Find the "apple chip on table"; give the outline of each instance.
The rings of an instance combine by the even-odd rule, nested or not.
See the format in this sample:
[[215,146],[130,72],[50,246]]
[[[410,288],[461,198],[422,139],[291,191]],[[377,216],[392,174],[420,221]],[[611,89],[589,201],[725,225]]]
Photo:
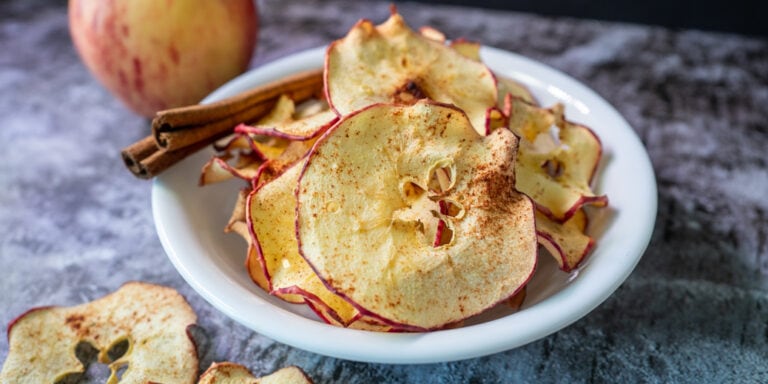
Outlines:
[[129,282],[110,294],[91,302],[70,307],[40,307],[29,310],[11,323],[8,330],[9,353],[0,373],[0,383],[74,383],[83,376],[92,359],[109,366],[110,375],[106,383],[218,383],[245,384],[262,383],[311,384],[312,382],[303,370],[295,366],[289,366],[257,379],[244,366],[230,362],[214,363],[198,378],[198,364],[197,349],[187,329],[196,322],[196,315],[184,298],[176,291],[170,288],[143,282]]
[[11,323],[8,331],[9,353],[0,373],[0,383],[58,383],[81,375],[86,371],[79,352],[88,346],[96,351],[98,361],[108,365],[111,373],[108,383],[127,382],[195,383],[198,372],[198,360],[196,347],[186,330],[196,322],[196,315],[181,295],[173,289],[146,283],[130,282],[111,294],[91,302],[71,307],[43,307],[30,310]]
[[312,381],[301,368],[294,366],[282,368],[270,374],[257,378],[245,367],[239,364],[227,362],[221,363],[214,363],[201,376],[198,384],[312,384]]
[[566,273],[579,267],[596,243],[587,233],[589,210],[607,206],[607,196],[596,194],[591,186],[603,150],[598,137],[587,127],[566,120],[562,104],[541,108],[526,87],[514,80],[493,73],[481,60],[480,44],[464,40],[447,41],[441,32],[429,27],[414,32],[395,11],[390,18],[379,26],[362,19],[341,39],[328,45],[324,71],[325,99],[313,101],[310,113],[302,113],[287,99],[281,99],[270,115],[253,125],[240,125],[221,158],[214,157],[203,173],[204,180],[213,163],[226,161],[238,147],[251,159],[225,170],[249,182],[227,228],[241,234],[250,243],[246,265],[251,278],[266,291],[292,303],[305,303],[329,324],[378,331],[423,331],[456,326],[502,301],[518,308],[537,263],[538,246],[548,251]]

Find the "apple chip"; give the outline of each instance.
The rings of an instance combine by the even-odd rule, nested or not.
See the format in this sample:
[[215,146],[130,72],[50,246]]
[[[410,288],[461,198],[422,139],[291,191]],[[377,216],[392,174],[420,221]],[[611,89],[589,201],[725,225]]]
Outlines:
[[301,368],[294,366],[282,368],[268,375],[257,378],[245,367],[241,365],[229,362],[213,363],[203,374],[200,378],[198,384],[312,384],[312,381]]
[[559,222],[566,221],[584,205],[606,206],[607,200],[606,195],[596,195],[590,186],[602,154],[601,144],[597,136],[587,127],[567,121],[563,115],[562,104],[548,109],[537,107],[510,95],[507,99],[505,110],[509,120],[509,128],[520,137],[518,161],[515,166],[517,175],[516,188],[531,197],[539,210],[545,213],[552,219]]
[[554,222],[545,215],[537,211],[536,216],[536,224],[539,243],[546,248],[549,253],[553,256],[562,270],[566,272],[570,272],[578,266],[592,249],[595,243],[594,239],[587,235],[585,232],[587,224],[587,214],[581,209],[574,213],[574,215],[563,223]]
[[309,151],[315,143],[315,139],[309,139],[311,140],[295,141],[290,142],[281,155],[274,159],[269,161],[265,164],[264,173],[262,180],[264,182],[271,180],[280,175],[302,159]]
[[447,39],[446,35],[441,31],[433,27],[429,26],[423,26],[418,29],[419,34],[424,37],[431,40],[441,43],[446,43]]
[[504,99],[509,95],[520,99],[532,105],[537,105],[536,99],[527,87],[521,83],[508,77],[496,75],[497,79],[498,95],[498,107],[504,107]]
[[533,205],[528,197],[514,190],[514,165],[517,137],[504,127],[485,137],[478,135],[466,114],[454,106],[423,100],[411,105],[378,104],[368,107],[345,117],[317,142],[300,176],[297,194],[296,229],[301,253],[325,284],[350,301],[363,314],[400,329],[425,330],[440,328],[478,313],[512,296],[527,282],[534,270],[537,252]]
[[480,54],[481,44],[477,42],[472,41],[465,39],[459,39],[452,41],[449,45],[450,47],[462,55],[472,60],[480,62],[481,58]]
[[214,143],[213,148],[217,151],[217,155],[212,157],[207,163],[203,165],[199,181],[200,186],[221,182],[235,178],[239,178],[249,182],[258,176],[260,168],[266,157],[257,147],[251,138],[246,135],[237,133],[227,138],[221,142]]
[[278,100],[271,113],[253,125],[241,124],[236,127],[234,131],[253,135],[271,137],[292,140],[307,140],[315,137],[332,125],[338,118],[335,112],[327,107],[324,103],[313,104],[303,110],[299,111],[293,101],[283,94]]
[[124,285],[118,290],[100,299],[74,307],[44,307],[31,310],[12,322],[8,329],[9,352],[0,375],[0,383],[55,383],[76,378],[85,372],[85,368],[78,355],[78,350],[88,347],[98,352],[97,361],[109,365],[111,373],[108,383],[126,382],[135,383],[159,382],[168,383],[194,383],[198,372],[198,361],[196,348],[186,329],[196,322],[196,315],[183,297],[173,289],[145,283],[132,282]]
[[[497,82],[497,107],[501,109],[504,105],[504,100],[507,94],[520,98],[531,104],[536,104],[535,98],[527,87],[521,83],[508,77],[495,74]],[[464,39],[459,39],[451,42],[450,47],[466,57],[479,62],[481,61],[480,51],[481,47],[480,43],[475,42]]]
[[269,278],[264,264],[258,249],[249,236],[248,242],[247,255],[245,265],[248,273],[252,281],[258,286],[266,292],[270,292]]
[[249,161],[238,161],[236,165],[232,165],[227,161],[229,156],[214,156],[203,166],[199,182],[201,186],[224,181],[234,178],[238,178],[250,182],[258,177],[262,169],[263,163],[257,160]]
[[382,102],[411,103],[419,99],[428,98],[439,102],[456,105],[466,113],[476,131],[483,135],[487,135],[486,116],[488,110],[496,105],[497,91],[494,76],[487,66],[480,62],[466,57],[442,42],[424,36],[410,28],[399,14],[393,11],[389,19],[376,27],[368,20],[360,20],[345,37],[332,43],[328,48],[325,59],[325,75],[326,98],[333,109],[342,116],[369,105]]
[[[240,124],[234,128],[234,134],[223,143],[214,145],[219,154],[211,158],[202,168],[199,184],[205,185],[236,178],[240,178],[254,185],[259,185],[259,179],[265,170],[269,172],[268,179],[276,176],[276,168],[285,168],[286,162],[293,163],[311,147],[314,139],[334,123],[338,118],[335,112],[329,109],[324,100],[310,99],[297,106],[291,98],[286,95],[281,95],[269,113],[257,121],[254,125]],[[295,147],[305,147],[299,155],[295,153]],[[301,144],[292,144],[298,141],[307,143]],[[285,151],[290,151],[287,157]]]
[[269,292],[269,284],[267,274],[251,235],[250,227],[247,222],[247,201],[253,189],[247,188],[241,190],[232,213],[228,222],[224,229],[227,232],[233,232],[241,236],[247,242],[247,256],[245,262],[246,268],[253,282],[265,291]]
[[289,302],[303,302],[307,299],[319,315],[328,322],[334,322],[345,325],[351,322],[357,314],[355,308],[332,292],[328,290],[322,282],[299,253],[295,229],[295,217],[296,205],[295,190],[304,161],[301,161],[271,181],[264,184],[250,195],[247,206],[248,220],[259,261],[249,266],[249,272],[254,279],[265,272],[269,282],[269,291]]

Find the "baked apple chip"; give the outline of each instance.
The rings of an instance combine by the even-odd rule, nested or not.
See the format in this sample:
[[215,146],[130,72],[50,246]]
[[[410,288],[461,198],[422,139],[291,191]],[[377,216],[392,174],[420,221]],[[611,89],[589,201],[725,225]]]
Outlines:
[[251,194],[247,203],[248,221],[254,241],[257,258],[250,259],[248,265],[249,273],[256,282],[264,274],[269,282],[269,292],[290,302],[299,303],[309,300],[312,307],[325,321],[348,325],[358,313],[350,304],[327,289],[323,283],[298,252],[298,244],[295,234],[295,217],[296,205],[295,190],[304,161],[300,161],[273,180],[262,185]]
[[150,382],[175,383],[194,383],[198,373],[198,362],[196,346],[187,332],[188,327],[196,323],[196,315],[182,296],[170,288],[139,282],[132,282],[124,285],[115,292],[89,303],[71,307],[46,307],[30,310],[10,324],[8,332],[9,352],[0,375],[0,383],[56,383],[74,379],[83,374],[86,369],[77,352],[82,349],[96,349],[98,362],[109,364],[111,375],[107,382],[146,383]]
[[444,327],[481,312],[514,295],[530,278],[535,268],[537,251],[533,204],[528,197],[511,188],[515,183],[514,163],[517,150],[517,137],[506,128],[496,129],[488,136],[478,135],[466,113],[457,107],[425,100],[410,105],[392,104],[373,105],[346,116],[319,139],[308,158],[299,180],[297,193],[296,228],[300,252],[327,286],[346,299],[364,315],[400,330],[430,330]]
[[[501,109],[504,105],[504,100],[507,94],[520,98],[532,104],[536,104],[535,98],[528,88],[523,84],[511,78],[497,74],[494,75],[497,81],[497,107]],[[479,62],[482,60],[480,53],[482,47],[480,43],[471,41],[464,39],[458,39],[450,43],[450,47],[466,57]]]
[[460,54],[472,60],[480,62],[481,58],[480,51],[482,46],[479,42],[472,41],[465,39],[458,39],[450,42],[449,46]]
[[312,384],[312,381],[301,368],[294,366],[289,366],[278,370],[268,375],[257,378],[245,367],[239,364],[229,362],[213,363],[201,376],[198,384]]
[[295,103],[287,96],[283,95],[278,100],[271,113],[253,125],[241,124],[235,127],[235,132],[292,140],[307,140],[315,137],[333,124],[338,118],[335,112],[327,107],[326,103],[315,100],[311,108],[307,108],[308,112],[297,111]]
[[536,213],[536,225],[539,242],[555,259],[562,270],[568,273],[580,265],[580,264],[593,248],[595,243],[594,239],[585,233],[588,219],[584,210],[580,209],[575,212],[569,219],[561,223],[552,221],[550,218],[538,211]]
[[537,105],[536,99],[527,87],[523,84],[511,78],[497,74],[498,100],[498,106],[503,109],[504,103],[504,99],[509,95],[520,99],[532,105]]
[[563,222],[567,220],[584,205],[604,206],[608,203],[606,195],[596,195],[590,186],[602,154],[602,147],[599,139],[588,127],[567,121],[563,114],[563,108],[560,104],[548,109],[534,106],[519,98],[508,95],[505,108],[509,121],[509,128],[520,137],[518,161],[515,165],[517,176],[515,188],[531,197],[539,210],[548,215],[552,220]]
[[265,183],[279,176],[303,158],[309,151],[314,144],[316,139],[308,139],[310,140],[292,141],[288,144],[280,155],[274,159],[267,161],[262,168],[262,172],[258,181],[254,186],[257,186],[263,183]]
[[[213,146],[219,154],[211,158],[202,168],[199,184],[205,185],[236,178],[245,180],[256,186],[264,171],[270,172],[267,179],[274,177],[288,165],[293,163],[310,148],[315,138],[333,124],[338,118],[335,112],[329,109],[324,100],[310,99],[297,106],[291,98],[286,95],[281,95],[270,112],[252,125],[241,123],[234,128],[234,134],[222,144]],[[296,153],[297,148],[302,153]]]
[[439,102],[456,105],[466,113],[476,131],[485,136],[489,131],[485,125],[487,111],[496,105],[497,95],[496,82],[490,69],[479,61],[470,59],[443,43],[424,36],[410,28],[399,14],[393,12],[388,20],[376,27],[370,20],[360,20],[345,37],[330,44],[325,57],[325,75],[326,98],[333,109],[341,116],[375,103],[399,103],[408,104],[423,98],[428,98]]

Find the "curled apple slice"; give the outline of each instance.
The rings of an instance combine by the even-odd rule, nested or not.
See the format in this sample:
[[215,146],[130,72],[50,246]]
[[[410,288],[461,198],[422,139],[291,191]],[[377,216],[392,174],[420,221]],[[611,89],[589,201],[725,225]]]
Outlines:
[[446,35],[441,31],[433,27],[429,26],[423,26],[418,29],[419,34],[424,37],[431,40],[441,43],[446,43],[447,39]]
[[532,105],[537,105],[537,102],[535,98],[528,88],[523,84],[511,78],[504,76],[497,75],[498,99],[498,107],[503,108],[504,104],[504,100],[509,93],[512,96],[520,99]]
[[472,60],[480,62],[481,60],[480,52],[482,45],[478,42],[472,41],[465,39],[458,39],[450,42],[449,46],[456,51],[462,55]]
[[[235,178],[243,179],[255,186],[276,176],[308,151],[317,136],[329,128],[338,118],[335,112],[329,109],[324,100],[310,99],[297,106],[290,97],[282,94],[269,113],[252,125],[241,123],[234,128],[234,134],[222,143],[213,145],[219,154],[211,158],[202,168],[199,184],[205,185]],[[263,173],[267,173],[261,181]]]
[[327,289],[323,283],[298,252],[298,244],[295,234],[295,213],[296,207],[295,190],[304,161],[294,165],[271,181],[264,184],[250,195],[247,203],[248,221],[254,242],[257,257],[249,260],[249,273],[255,281],[266,274],[269,284],[269,292],[290,302],[298,303],[309,300],[320,316],[327,321],[332,320],[340,324],[347,325],[357,315],[357,311],[350,304]]
[[301,368],[294,366],[285,367],[267,375],[256,378],[245,366],[230,362],[222,362],[220,363],[213,363],[201,376],[197,384],[312,384],[312,381]]
[[[363,314],[398,329],[425,330],[440,328],[478,313],[512,296],[527,282],[534,270],[537,252],[533,205],[528,197],[515,191],[514,165],[517,139],[511,131],[502,128],[485,137],[478,135],[467,116],[456,107],[423,100],[411,105],[382,104],[370,106],[345,117],[320,138],[310,154],[299,180],[297,193],[296,228],[300,252],[327,286],[352,303]],[[451,234],[436,242],[440,222]]]
[[[507,94],[511,94],[528,102],[535,105],[536,101],[533,95],[525,85],[511,78],[497,74],[495,74],[497,82],[497,108],[503,108],[504,104],[504,100]],[[466,57],[479,62],[482,60],[480,53],[481,47],[480,43],[471,41],[464,39],[458,39],[450,43],[450,47]]]
[[408,104],[423,98],[455,105],[465,111],[476,131],[483,135],[488,133],[485,123],[488,110],[496,105],[497,93],[495,79],[489,68],[480,62],[466,57],[442,42],[425,37],[411,29],[399,14],[393,12],[387,21],[375,27],[369,20],[360,20],[345,37],[330,44],[325,57],[325,75],[326,98],[333,109],[342,116],[374,103],[391,102]]
[[604,206],[608,203],[606,195],[596,195],[590,186],[602,154],[602,147],[599,139],[588,127],[567,121],[563,115],[562,104],[548,109],[534,106],[518,98],[508,95],[505,109],[509,120],[509,128],[520,137],[518,161],[515,166],[517,174],[516,185],[517,189],[531,197],[539,210],[545,213],[552,219],[559,222],[566,221],[584,205]]
[[199,183],[200,186],[216,183],[232,179],[237,178],[250,182],[258,177],[261,168],[263,163],[248,157],[248,161],[241,161],[246,158],[241,157],[234,166],[227,161],[229,156],[213,156],[202,168]]
[[108,383],[124,382],[139,383],[157,382],[168,383],[194,383],[198,373],[198,361],[196,348],[187,331],[196,321],[196,315],[184,298],[173,289],[146,283],[130,282],[111,294],[88,303],[70,307],[46,307],[30,310],[12,323],[8,328],[9,352],[0,374],[0,383],[48,383],[73,382],[85,372],[85,366],[92,358],[110,366],[111,374]]
[[298,111],[293,101],[283,94],[278,100],[270,114],[253,125],[241,124],[235,128],[235,132],[299,141],[314,138],[334,123],[338,118],[335,112],[327,107],[324,103],[318,101],[309,108],[310,112]]
[[555,258],[561,270],[569,272],[578,267],[594,246],[595,240],[585,233],[588,218],[585,212],[581,209],[576,211],[572,217],[562,223],[555,222],[543,214],[537,211],[536,216],[536,224],[539,243]]
[[258,181],[257,185],[267,182],[277,177],[294,165],[295,163],[299,161],[308,153],[315,141],[315,139],[309,139],[311,140],[295,141],[290,142],[279,156],[274,159],[265,162],[262,172]]

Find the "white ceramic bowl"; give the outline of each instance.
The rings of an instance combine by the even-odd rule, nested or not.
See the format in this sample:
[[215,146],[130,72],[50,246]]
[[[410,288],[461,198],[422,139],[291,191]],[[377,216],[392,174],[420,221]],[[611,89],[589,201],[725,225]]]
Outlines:
[[[200,168],[213,152],[203,151],[183,161],[155,179],[152,191],[153,212],[159,237],[171,261],[186,281],[205,299],[228,316],[259,333],[280,342],[312,352],[349,360],[386,363],[432,363],[472,358],[515,348],[553,333],[581,318],[605,300],[629,275],[642,255],[650,239],[657,210],[656,182],[648,156],[634,131],[615,109],[593,91],[563,73],[519,55],[483,46],[481,52],[483,59],[496,73],[516,79],[527,85],[541,104],[547,106],[557,101],[564,102],[568,119],[589,126],[598,134],[604,146],[604,158],[597,180],[596,190],[609,196],[610,208],[601,210],[590,221],[590,233],[597,238],[597,247],[579,269],[571,273],[561,272],[551,257],[542,257],[535,276],[528,287],[526,300],[521,311],[512,313],[502,310],[492,310],[474,319],[465,327],[426,333],[379,333],[346,329],[326,325],[304,306],[288,304],[267,294],[252,283],[244,267],[246,244],[238,235],[222,233],[242,184],[236,181],[197,187]],[[204,102],[212,102],[295,72],[322,66],[324,48],[317,48],[286,57],[244,74],[212,93]]]

